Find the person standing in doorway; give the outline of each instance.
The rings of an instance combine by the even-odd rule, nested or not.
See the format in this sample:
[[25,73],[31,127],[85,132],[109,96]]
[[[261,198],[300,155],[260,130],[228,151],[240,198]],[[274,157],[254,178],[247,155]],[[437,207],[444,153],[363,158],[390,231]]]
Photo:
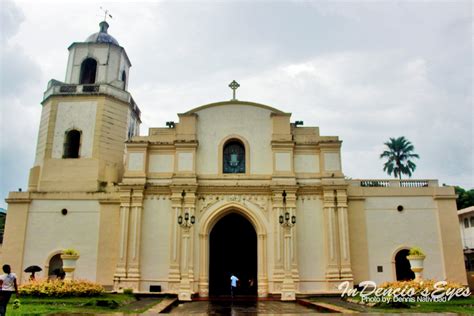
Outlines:
[[231,273],[230,282],[231,280],[231,297],[233,298],[236,292],[237,287],[239,279],[233,274],[235,273]]
[[15,274],[11,272],[11,268],[9,264],[3,265],[3,270],[5,274],[0,276],[0,284],[1,288],[0,297],[0,316],[5,316],[6,314],[7,305],[13,292],[15,292],[18,298],[18,293],[17,278]]

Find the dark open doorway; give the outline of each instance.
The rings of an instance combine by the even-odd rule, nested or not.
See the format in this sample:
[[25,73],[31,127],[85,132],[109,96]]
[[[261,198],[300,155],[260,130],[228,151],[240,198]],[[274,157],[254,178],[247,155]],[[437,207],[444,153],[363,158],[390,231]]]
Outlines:
[[210,296],[230,295],[230,278],[232,272],[240,279],[237,295],[257,295],[257,238],[255,230],[252,224],[244,217],[236,213],[232,213],[225,216],[215,224],[210,234],[209,292]]
[[406,257],[410,254],[408,249],[403,249],[398,252],[395,257],[396,275],[397,281],[400,281],[411,280],[415,279],[415,275],[413,271],[411,270],[409,261]]

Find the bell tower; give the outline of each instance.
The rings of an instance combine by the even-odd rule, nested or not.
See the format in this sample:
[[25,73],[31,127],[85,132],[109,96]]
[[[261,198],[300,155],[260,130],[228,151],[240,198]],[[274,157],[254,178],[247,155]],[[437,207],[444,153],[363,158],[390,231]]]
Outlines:
[[69,46],[69,53],[65,81],[50,80],[46,89],[42,103],[42,111],[34,166],[30,169],[29,191],[54,192],[74,191],[79,192],[106,191],[108,186],[121,181],[126,140],[139,133],[140,111],[127,89],[131,64],[124,48],[120,46],[117,40],[108,33],[109,24],[102,20],[99,32],[92,34],[83,42],[75,42]]

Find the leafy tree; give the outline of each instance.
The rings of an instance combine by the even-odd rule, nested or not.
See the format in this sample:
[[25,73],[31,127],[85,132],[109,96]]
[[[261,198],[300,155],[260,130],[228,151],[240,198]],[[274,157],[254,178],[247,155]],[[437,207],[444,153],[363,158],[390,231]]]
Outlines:
[[463,209],[472,206],[474,206],[474,189],[466,190],[461,187],[457,186],[455,186],[455,192],[458,196],[456,200],[457,207],[458,211],[459,209]]
[[414,153],[414,146],[403,136],[396,138],[391,138],[388,142],[384,143],[387,148],[380,156],[380,158],[388,158],[384,165],[384,169],[389,175],[393,174],[396,179],[398,177],[401,181],[401,175],[403,174],[407,175],[411,178],[412,172],[416,169],[416,165],[409,159],[416,158],[420,156]]

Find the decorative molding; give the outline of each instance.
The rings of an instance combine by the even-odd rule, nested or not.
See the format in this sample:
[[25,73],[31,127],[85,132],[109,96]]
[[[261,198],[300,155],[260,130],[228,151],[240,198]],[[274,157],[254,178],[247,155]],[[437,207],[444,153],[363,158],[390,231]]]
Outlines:
[[246,194],[248,195],[233,194],[225,195],[222,194],[218,195],[202,195],[198,196],[197,201],[197,210],[199,214],[203,213],[212,206],[217,203],[222,201],[227,202],[238,202],[246,206],[248,202],[249,203],[255,206],[265,213],[269,210],[269,203],[271,200],[271,196],[254,195]]

